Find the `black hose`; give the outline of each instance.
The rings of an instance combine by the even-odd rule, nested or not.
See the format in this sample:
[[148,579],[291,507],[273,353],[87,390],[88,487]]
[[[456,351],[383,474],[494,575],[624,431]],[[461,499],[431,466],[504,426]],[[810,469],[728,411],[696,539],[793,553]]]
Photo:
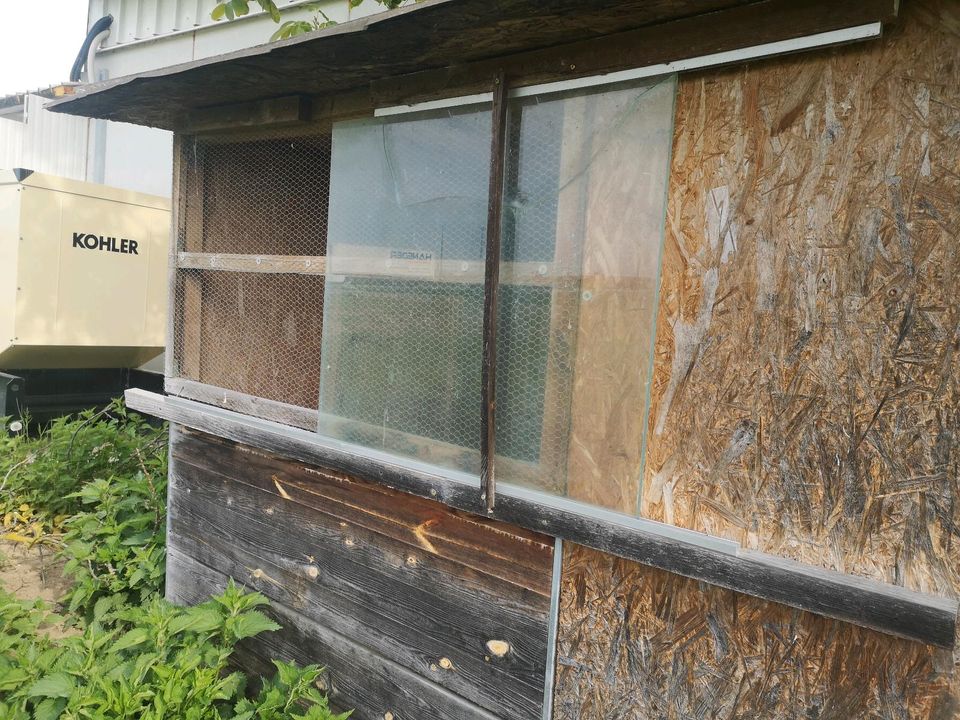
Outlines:
[[[89,49],[95,37],[105,30],[111,27],[114,19],[112,15],[108,15],[101,18],[94,23],[89,30],[86,36],[79,52],[73,64],[70,74],[70,82],[79,82],[84,65],[85,65]],[[89,78],[90,81],[94,81],[94,78]]]

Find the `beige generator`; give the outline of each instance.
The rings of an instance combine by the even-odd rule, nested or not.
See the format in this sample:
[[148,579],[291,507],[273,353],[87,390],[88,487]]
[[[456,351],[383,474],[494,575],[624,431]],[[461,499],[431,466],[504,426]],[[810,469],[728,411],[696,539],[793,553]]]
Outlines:
[[[51,396],[42,405],[77,406],[92,403],[99,391],[117,393],[118,378],[158,356],[163,350],[166,322],[166,248],[170,224],[170,201],[165,198],[17,169],[0,171],[0,370],[8,376],[6,403],[0,386],[0,415],[13,414],[25,394]],[[78,403],[62,402],[68,396],[74,396]]]

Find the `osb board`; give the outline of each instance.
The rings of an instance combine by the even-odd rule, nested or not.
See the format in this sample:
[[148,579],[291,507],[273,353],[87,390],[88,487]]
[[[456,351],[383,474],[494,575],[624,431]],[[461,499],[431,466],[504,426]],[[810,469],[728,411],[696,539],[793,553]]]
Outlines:
[[648,720],[666,718],[741,719],[796,718],[826,720],[936,718],[945,720],[960,714],[960,703],[948,692],[946,676],[951,664],[949,653],[725,590],[570,544],[565,547],[557,654],[558,664],[553,717],[557,720]]
[[947,0],[905,2],[901,22],[877,41],[682,78],[679,91],[643,499],[644,515],[737,540],[752,548],[941,595],[955,595],[960,588],[960,555],[956,548],[960,398],[960,248],[960,4]]

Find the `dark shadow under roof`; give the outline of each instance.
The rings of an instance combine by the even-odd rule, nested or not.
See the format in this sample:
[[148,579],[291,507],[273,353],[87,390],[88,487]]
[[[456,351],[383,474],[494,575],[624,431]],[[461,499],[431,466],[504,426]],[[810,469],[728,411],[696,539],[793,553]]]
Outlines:
[[52,103],[47,108],[59,112],[173,129],[185,113],[206,108],[298,94],[319,95],[360,87],[373,80],[444,67],[589,39],[678,19],[750,5],[767,5],[765,0],[517,0],[428,0],[287,40],[78,88],[73,97]]

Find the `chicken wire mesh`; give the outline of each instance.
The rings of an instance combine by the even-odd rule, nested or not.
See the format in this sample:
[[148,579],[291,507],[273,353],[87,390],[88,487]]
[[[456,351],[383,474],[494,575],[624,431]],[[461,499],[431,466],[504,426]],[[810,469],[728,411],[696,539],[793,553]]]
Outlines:
[[[514,99],[509,106],[504,199],[501,282],[530,300],[503,306],[499,318],[499,364],[520,380],[497,385],[498,408],[521,408],[522,419],[497,414],[497,439],[535,434],[540,443],[535,470],[507,463],[499,464],[498,481],[528,484],[603,506],[634,511],[638,495],[652,364],[652,339],[666,202],[669,151],[672,141],[673,81],[658,79]],[[539,390],[537,405],[524,404],[525,394],[534,386]],[[536,278],[540,287],[530,287],[525,278]],[[526,423],[524,433],[517,432],[518,422]],[[532,338],[545,341],[531,347]]]
[[[175,339],[179,374],[184,378],[305,409],[294,422],[333,438],[470,474],[479,474],[484,266],[490,161],[491,110],[488,104],[336,123],[330,132],[182,142],[178,289]],[[639,440],[645,409],[667,170],[657,164],[671,140],[663,108],[672,109],[671,88],[634,83],[595,90],[527,97],[509,101],[498,321],[496,433],[498,478],[619,508],[624,501],[582,492],[600,474],[639,475]]]
[[178,377],[304,408],[316,408],[319,386],[319,364],[329,192],[330,132],[311,134],[276,134],[184,139],[181,143],[179,188],[178,271],[175,302],[177,313],[174,346]]

